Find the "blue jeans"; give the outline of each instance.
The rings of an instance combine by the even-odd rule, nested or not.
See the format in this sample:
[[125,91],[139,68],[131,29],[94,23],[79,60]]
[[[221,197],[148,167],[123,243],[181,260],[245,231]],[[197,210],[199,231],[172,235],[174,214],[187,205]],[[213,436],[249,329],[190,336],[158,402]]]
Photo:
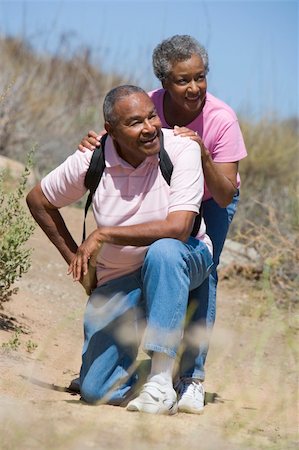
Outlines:
[[218,280],[217,268],[229,227],[236,211],[239,198],[239,192],[237,192],[233,199],[232,203],[225,208],[221,208],[212,198],[203,202],[203,217],[205,221],[207,229],[207,233],[211,239],[213,244],[213,255],[214,265],[210,275],[197,289],[190,293],[191,316],[186,328],[184,342],[185,349],[181,358],[179,375],[182,377],[188,377],[197,378],[203,381],[205,378],[205,371],[204,367],[209,347],[209,338],[215,321],[216,313],[216,292]]
[[175,359],[180,342],[181,343],[188,301],[189,292],[199,287],[209,275],[213,265],[212,257],[206,245],[202,242],[190,237],[187,243],[172,239],[160,239],[150,246],[145,257],[143,265],[138,271],[110,281],[94,290],[87,303],[84,319],[84,340],[80,378],[81,394],[83,399],[91,404],[98,401],[117,403],[127,398],[137,380],[136,373],[134,373],[136,356],[142,339],[142,348],[146,353],[163,352]]

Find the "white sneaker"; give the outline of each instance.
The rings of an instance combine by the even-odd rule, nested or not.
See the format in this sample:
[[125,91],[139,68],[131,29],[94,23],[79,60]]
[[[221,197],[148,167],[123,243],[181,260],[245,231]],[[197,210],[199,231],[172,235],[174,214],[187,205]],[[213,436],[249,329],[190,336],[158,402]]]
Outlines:
[[204,411],[204,401],[205,393],[203,385],[200,380],[189,378],[182,378],[176,386],[177,391],[179,400],[178,403],[178,410],[181,412],[197,414],[202,414]]
[[150,381],[147,383],[145,383],[138,397],[133,400],[129,402],[126,409],[129,411],[136,411],[154,414],[174,415],[177,411],[177,396],[175,391],[172,386],[173,385],[167,384],[163,385],[158,383],[154,381]]

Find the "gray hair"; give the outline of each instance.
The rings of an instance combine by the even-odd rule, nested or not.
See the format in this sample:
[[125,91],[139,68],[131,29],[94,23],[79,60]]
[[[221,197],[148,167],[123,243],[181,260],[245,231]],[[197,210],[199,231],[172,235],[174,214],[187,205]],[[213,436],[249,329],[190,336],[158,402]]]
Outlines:
[[176,35],[164,40],[156,46],[153,52],[152,59],[154,72],[157,78],[162,82],[167,79],[171,72],[173,64],[189,59],[194,54],[198,55],[202,59],[205,69],[205,74],[207,74],[209,70],[209,63],[208,54],[205,48],[194,38],[188,35]]
[[118,122],[118,118],[115,114],[115,104],[121,99],[131,95],[135,93],[142,93],[146,95],[148,94],[141,88],[133,85],[122,85],[117,87],[116,87],[109,91],[105,97],[103,104],[103,110],[104,120],[114,125]]

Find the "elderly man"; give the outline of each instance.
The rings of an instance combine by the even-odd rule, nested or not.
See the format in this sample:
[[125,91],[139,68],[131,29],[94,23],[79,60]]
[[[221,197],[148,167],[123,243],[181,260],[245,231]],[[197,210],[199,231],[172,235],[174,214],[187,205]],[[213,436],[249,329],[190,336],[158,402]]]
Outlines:
[[[213,266],[211,243],[206,233],[203,220],[196,236],[190,237],[200,206],[203,193],[203,177],[200,152],[197,143],[190,139],[174,136],[171,130],[161,129],[161,123],[151,99],[141,88],[125,85],[111,90],[104,99],[103,110],[108,137],[105,144],[105,170],[93,198],[93,210],[97,227],[79,247],[70,234],[59,212],[59,208],[75,202],[85,194],[84,178],[90,163],[92,152],[76,152],[43,179],[27,196],[27,202],[33,216],[69,265],[69,270],[75,281],[82,281],[87,272],[90,259],[97,255],[97,284],[88,301],[84,318],[84,340],[80,378],[81,397],[88,403],[102,402],[116,404],[127,403],[127,410],[159,414],[174,414],[180,406],[173,384],[174,363],[184,330],[186,312],[190,295],[207,278]],[[130,401],[138,377],[135,370],[137,352],[142,341],[142,349],[151,356],[151,369],[147,380],[137,397]],[[161,172],[159,160],[162,132],[166,151],[174,165],[169,187]]]

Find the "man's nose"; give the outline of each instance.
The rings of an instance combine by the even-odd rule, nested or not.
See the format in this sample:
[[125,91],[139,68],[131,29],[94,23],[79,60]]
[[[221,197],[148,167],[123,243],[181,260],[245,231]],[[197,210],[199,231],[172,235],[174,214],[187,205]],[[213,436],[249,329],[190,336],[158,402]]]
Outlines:
[[144,128],[143,126],[144,132],[151,133],[155,131],[155,127],[153,123],[149,119],[145,119],[144,122]]

